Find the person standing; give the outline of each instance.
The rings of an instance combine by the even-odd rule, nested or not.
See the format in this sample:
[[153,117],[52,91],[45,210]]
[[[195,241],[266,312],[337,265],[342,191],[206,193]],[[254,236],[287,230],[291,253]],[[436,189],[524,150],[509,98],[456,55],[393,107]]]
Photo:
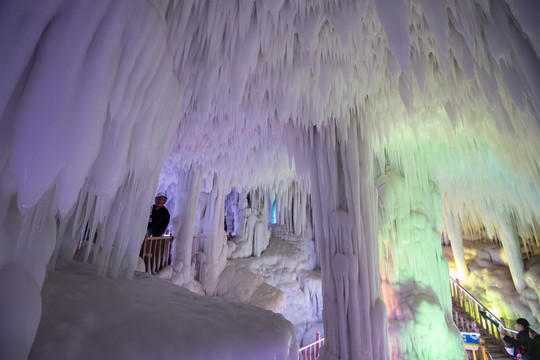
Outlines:
[[525,359],[530,360],[531,347],[532,343],[531,339],[529,335],[530,325],[526,319],[522,318],[518,318],[516,321],[516,325],[518,330],[518,333],[515,339],[507,335],[504,338],[505,343],[510,344],[514,349],[514,359]]
[[155,198],[155,203],[152,207],[152,211],[149,219],[148,226],[148,236],[161,236],[166,230],[170,220],[170,216],[169,212],[165,206],[164,206],[167,200],[167,195],[163,192],[159,192]]

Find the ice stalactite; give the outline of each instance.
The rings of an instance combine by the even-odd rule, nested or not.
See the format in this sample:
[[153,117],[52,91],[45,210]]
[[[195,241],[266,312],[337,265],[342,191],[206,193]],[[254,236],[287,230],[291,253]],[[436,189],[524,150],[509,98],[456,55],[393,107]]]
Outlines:
[[515,287],[518,293],[522,293],[526,286],[527,286],[524,277],[524,272],[523,261],[521,253],[520,242],[515,222],[505,210],[502,210],[492,219],[496,222],[498,231],[508,262],[509,267]]
[[225,190],[222,181],[215,175],[206,181],[212,181],[211,190],[205,198],[206,202],[203,207],[198,209],[203,212],[201,228],[203,232],[199,238],[200,259],[199,280],[206,294],[211,296],[215,295],[219,276],[225,267],[228,253],[228,249],[223,225]]
[[451,303],[448,282],[448,265],[442,252],[440,236],[436,228],[436,214],[442,211],[440,201],[434,205],[431,186],[423,189],[415,180],[408,180],[389,166],[376,181],[379,193],[379,235],[383,292],[389,315],[389,337],[391,358],[452,359],[461,359],[465,357],[461,343],[459,331],[453,323]]
[[0,194],[3,204],[8,204],[7,208],[0,209],[0,243],[2,247],[0,253],[0,285],[3,290],[0,295],[0,302],[3,320],[0,325],[0,351],[3,357],[11,359],[26,359],[36,333],[41,314],[41,290],[46,274],[45,270],[54,250],[58,231],[56,217],[49,212],[49,205],[54,192],[48,191],[38,202],[34,209],[24,215],[19,212],[16,201],[16,196],[9,197],[4,193]]
[[300,189],[296,189],[295,196],[295,200],[293,203],[294,207],[295,205],[293,221],[294,219],[294,233],[296,236],[300,236],[304,234],[308,225],[307,216],[307,206],[309,205],[307,192],[302,188],[298,188]]
[[176,194],[176,208],[172,220],[172,224],[175,237],[173,263],[174,274],[171,280],[173,283],[181,285],[189,281],[193,280],[192,267],[192,255],[193,239],[195,227],[197,210],[202,178],[200,170],[193,165],[189,170],[178,170],[178,186]]
[[311,237],[312,233],[311,228],[311,204],[310,195],[308,191],[308,186],[300,181],[296,180],[292,182],[284,181],[280,182],[276,190],[276,198],[278,211],[277,212],[278,224],[286,226],[288,230],[296,236],[304,236]]
[[463,241],[462,230],[460,220],[458,216],[450,211],[445,207],[443,202],[443,215],[445,223],[446,234],[451,244],[453,253],[460,276],[459,280],[464,281],[467,279],[469,272],[465,259],[463,245]]
[[376,217],[372,216],[375,212],[376,201],[373,180],[372,158],[359,155],[370,149],[368,137],[362,138],[359,126],[354,119],[345,138],[332,138],[331,131],[315,132],[313,142],[312,169],[311,182],[314,220],[320,255],[324,306],[323,313],[326,341],[322,357],[330,359],[387,359],[389,355],[386,334],[386,311],[381,296],[376,230]]

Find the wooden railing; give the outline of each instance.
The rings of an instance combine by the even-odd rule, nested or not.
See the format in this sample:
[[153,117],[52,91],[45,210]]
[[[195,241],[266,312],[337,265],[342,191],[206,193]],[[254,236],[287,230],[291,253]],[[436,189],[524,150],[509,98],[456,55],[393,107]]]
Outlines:
[[312,343],[305,346],[299,349],[299,360],[312,360],[316,359],[319,355],[319,351],[320,349],[324,344],[324,338],[321,338],[319,332],[317,332],[316,335],[316,340]]
[[154,274],[171,263],[171,245],[174,239],[174,236],[161,236],[159,237],[145,237],[143,245],[141,249],[141,257],[142,257],[146,267],[146,272]]
[[[503,318],[498,318],[483,305],[472,295],[459,284],[459,280],[450,279],[451,293],[453,300],[471,316],[475,320],[475,324],[471,324],[463,317],[456,313],[454,313],[454,320],[459,329],[468,329],[465,331],[477,331],[478,327],[484,330],[492,336],[494,340],[503,345],[503,338],[506,334],[511,333],[516,334],[518,331],[506,328],[504,322]],[[464,326],[463,328],[459,326]]]
[[478,332],[478,326],[474,320],[471,320],[458,312],[453,311],[453,314],[452,312],[454,322],[458,328],[461,332]]
[[472,348],[471,352],[473,356],[473,360],[491,360],[491,356],[488,356],[489,353],[485,344],[485,342],[483,339],[479,339],[479,344],[477,345],[473,345]]

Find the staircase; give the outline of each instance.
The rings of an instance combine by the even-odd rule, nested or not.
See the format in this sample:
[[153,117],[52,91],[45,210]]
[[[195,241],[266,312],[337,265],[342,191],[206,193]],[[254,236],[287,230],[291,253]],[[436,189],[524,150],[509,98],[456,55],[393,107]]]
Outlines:
[[[475,332],[481,334],[480,345],[481,348],[477,355],[470,351],[467,352],[469,359],[487,360],[506,359],[514,359],[505,351],[503,337],[506,335],[515,336],[517,331],[506,328],[504,324],[504,319],[498,318],[492,313],[466,290],[460,285],[458,280],[450,278],[450,282],[452,301],[452,313],[454,322],[461,332]],[[324,343],[324,338],[320,338],[320,334],[317,332],[317,338],[315,342],[303,347],[299,351],[299,360],[309,360],[318,358],[320,348]]]
[[480,333],[488,353],[488,359],[514,359],[504,349],[503,337],[506,335],[515,335],[516,331],[508,329],[504,326],[504,319],[499,319],[460,285],[458,280],[450,279],[452,299],[452,309],[454,321],[457,327],[463,332],[475,332]]

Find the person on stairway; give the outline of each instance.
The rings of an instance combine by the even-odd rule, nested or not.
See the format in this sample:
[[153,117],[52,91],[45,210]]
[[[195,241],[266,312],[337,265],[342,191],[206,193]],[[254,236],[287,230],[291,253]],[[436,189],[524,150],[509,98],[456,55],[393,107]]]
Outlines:
[[530,325],[526,319],[522,318],[518,318],[516,321],[517,328],[519,332],[518,333],[515,339],[507,335],[504,338],[505,343],[511,345],[508,347],[513,347],[514,351],[514,359],[532,360],[531,355],[531,351],[532,341],[529,335]]

